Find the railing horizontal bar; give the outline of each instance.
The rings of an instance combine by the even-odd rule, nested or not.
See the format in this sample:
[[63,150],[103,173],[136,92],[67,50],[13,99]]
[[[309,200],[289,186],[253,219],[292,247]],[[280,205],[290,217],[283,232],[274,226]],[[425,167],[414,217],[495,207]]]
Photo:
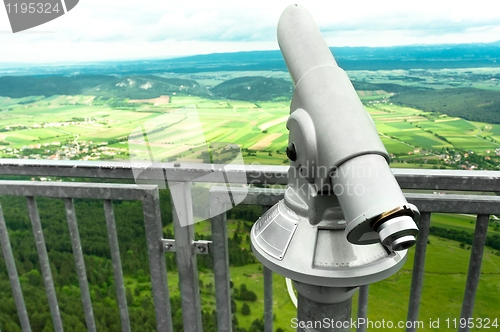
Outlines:
[[[144,199],[144,193],[150,194],[157,188],[153,185],[132,185],[85,183],[71,183],[59,182],[55,183],[24,181],[13,181],[1,180],[0,185],[0,195],[37,196],[64,198],[81,198],[131,200]],[[500,214],[500,196],[476,195],[421,194],[407,193],[405,195],[409,201],[417,205],[422,212],[429,212],[487,214]],[[268,206],[274,204],[283,197],[284,190],[278,189],[252,188],[242,188],[236,187],[230,189],[234,199],[238,195],[245,195],[244,204]],[[227,193],[227,188],[221,186],[221,192]]]
[[[479,195],[423,194],[406,193],[405,196],[409,202],[415,204],[421,212],[461,213],[474,214],[500,214],[500,196]],[[244,198],[241,204],[268,206],[272,206],[284,197],[284,190],[280,189],[254,188],[237,188],[230,188],[233,197],[243,196]],[[224,187],[212,187],[211,194],[217,196],[227,204],[231,204],[227,199],[227,194],[228,188]]]
[[31,331],[30,324],[21,287],[13,254],[10,242],[6,223],[4,217],[3,210],[0,204],[0,243],[5,261],[9,278],[13,293],[13,295],[16,305],[21,327],[23,332],[27,332]]
[[240,204],[247,205],[259,205],[264,207],[268,207],[272,206],[282,199],[283,199],[285,190],[283,189],[259,188],[225,187],[210,187],[210,194],[224,204],[232,204],[228,191],[230,191],[234,201],[241,201]]
[[26,197],[27,201],[29,214],[32,225],[38,255],[43,278],[53,322],[54,330],[58,332],[63,331],[63,327],[56,294],[51,271],[49,260],[47,252],[42,228],[35,197]]
[[4,180],[0,180],[0,195],[29,196],[40,196],[54,198],[73,198],[96,199],[136,200],[142,200],[145,194],[151,194],[158,188],[154,185],[137,185],[115,184],[91,183],[52,182],[18,181]]
[[[241,165],[241,167],[224,168],[225,165],[197,164],[183,163],[176,167],[174,163],[159,163],[155,165],[146,162],[114,161],[60,161],[17,159],[0,159],[0,174],[7,175],[17,175],[69,177],[118,179],[135,180],[134,174],[140,174],[140,178],[149,179],[154,182],[167,180],[177,182],[207,182],[218,183],[222,177],[218,173],[223,171],[229,174],[240,174],[245,172],[247,183],[254,184],[262,183],[275,184],[287,184],[287,178],[288,166]],[[448,190],[471,191],[500,191],[500,174],[496,171],[439,170],[394,168],[392,170],[401,187],[405,189]],[[228,176],[232,179],[239,179],[239,176]]]
[[108,232],[109,243],[112,262],[117,295],[117,300],[119,308],[120,318],[123,332],[131,332],[129,314],[128,309],[122,269],[120,253],[113,206],[111,200],[103,200],[106,223]]
[[470,214],[500,214],[500,196],[472,195],[425,194],[405,194],[405,196],[409,202],[415,204],[421,212],[430,212],[453,213],[459,214],[463,213]]
[[467,191],[477,191],[481,192],[490,191],[500,191],[500,172],[496,171],[471,170],[443,170],[421,169],[409,169],[393,168],[392,171],[402,189],[408,189],[446,190]]
[[[483,255],[488,228],[489,216],[485,214],[481,214],[477,216],[473,244],[470,259],[464,295],[464,299],[462,303],[461,318],[466,321],[472,317],[477,288],[479,283]],[[466,332],[471,330],[470,329],[467,323],[466,326],[458,330]]]
[[79,284],[82,299],[82,303],[84,311],[87,329],[89,332],[95,332],[96,330],[95,322],[90,294],[83,254],[76,217],[76,213],[73,201],[71,198],[65,198],[65,206],[70,236]]
[[[66,177],[121,179],[135,180],[138,174],[142,181],[150,180],[155,182],[159,181],[188,182],[220,182],[220,172],[235,174],[246,174],[247,183],[276,183],[287,184],[287,166],[275,166],[243,165],[240,167],[224,168],[228,165],[197,164],[183,164],[179,167],[174,166],[178,163],[160,163],[153,165],[147,162],[135,162],[125,161],[121,162],[109,161],[90,162],[86,161],[72,161],[60,160],[56,161],[21,159],[0,159],[0,174],[7,175],[20,175]],[[239,179],[239,176],[230,176],[231,179]]]

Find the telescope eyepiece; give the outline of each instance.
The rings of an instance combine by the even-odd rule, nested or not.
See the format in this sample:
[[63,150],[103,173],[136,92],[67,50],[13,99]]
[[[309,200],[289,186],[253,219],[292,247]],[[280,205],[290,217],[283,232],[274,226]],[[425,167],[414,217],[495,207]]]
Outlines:
[[376,231],[379,235],[382,243],[393,251],[398,251],[408,249],[416,243],[416,239],[415,237],[418,233],[418,229],[415,223],[411,217],[403,215],[389,219],[378,225]]

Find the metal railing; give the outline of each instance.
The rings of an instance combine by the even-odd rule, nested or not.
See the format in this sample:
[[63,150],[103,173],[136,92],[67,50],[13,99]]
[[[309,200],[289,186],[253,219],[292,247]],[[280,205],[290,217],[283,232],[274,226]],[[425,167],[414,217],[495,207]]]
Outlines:
[[[138,185],[89,183],[44,182],[22,181],[0,181],[0,195],[26,196],[28,209],[34,235],[44,283],[49,303],[50,310],[55,331],[64,331],[53,280],[43,232],[35,197],[64,198],[67,219],[81,294],[87,329],[91,331],[96,331],[95,323],[81,244],[73,199],[102,199],[103,203],[109,240],[116,290],[121,322],[123,331],[130,331],[130,324],[115,222],[112,200],[138,200],[143,202],[143,215],[148,246],[148,252],[152,284],[152,291],[157,320],[158,331],[172,331],[166,264],[161,246],[162,232],[158,191],[156,186],[148,185]],[[23,332],[31,330],[13,254],[11,248],[5,219],[0,206],[0,241]]]
[[[218,331],[231,331],[230,275],[226,216],[227,205],[231,206],[235,200],[242,200],[241,204],[260,205],[265,210],[283,198],[283,189],[231,188],[231,195],[227,194],[227,188],[212,187],[210,196],[212,243],[199,243],[194,239],[194,217],[191,202],[191,182],[221,183],[221,179],[232,179],[243,174],[246,184],[284,185],[287,181],[287,166],[241,166],[224,169],[210,165],[131,165],[127,162],[56,161],[58,162],[0,159],[0,175],[135,180],[134,173],[155,183],[167,180],[170,186],[175,183],[177,197],[182,197],[173,207],[175,242],[162,238],[158,188],[152,185],[4,181],[0,183],[0,194],[26,196],[34,233],[42,234],[42,239],[36,240],[41,263],[47,258],[42,232],[39,232],[35,196],[64,197],[88,330],[94,330],[92,307],[89,296],[81,249],[79,249],[78,226],[74,215],[73,198],[103,198],[123,332],[130,329],[111,200],[142,200],[158,331],[173,331],[171,318],[164,251],[174,251],[175,246],[182,301],[184,331],[203,331],[200,300],[196,248],[208,249],[213,257]],[[415,250],[409,305],[408,320],[417,321],[422,293],[426,248],[431,214],[439,211],[444,213],[477,214],[474,242],[472,247],[461,316],[465,318],[472,317],[490,215],[500,214],[500,196],[462,194],[448,195],[410,193],[405,195],[423,214],[419,225],[420,232]],[[415,170],[414,169],[392,169],[402,189],[500,192],[500,171]],[[0,239],[23,331],[31,331],[3,218],[0,219]],[[265,331],[272,331],[272,272],[264,268]],[[62,331],[50,270],[42,268],[46,290],[50,301],[55,331]],[[358,301],[358,317],[365,318],[368,304],[368,286],[361,287]]]

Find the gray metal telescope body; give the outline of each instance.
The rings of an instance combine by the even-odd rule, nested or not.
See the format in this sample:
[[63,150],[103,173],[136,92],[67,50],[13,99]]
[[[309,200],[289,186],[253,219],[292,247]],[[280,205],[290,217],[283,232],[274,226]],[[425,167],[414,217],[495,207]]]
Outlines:
[[[378,135],[375,125],[363,106],[346,73],[339,68],[314,21],[310,15],[303,7],[292,5],[285,10],[280,19],[278,26],[278,41],[295,87],[291,108],[291,115],[286,125],[290,131],[289,142],[293,144],[296,151],[296,160],[291,161],[289,179],[304,178],[312,185],[311,190],[320,195],[333,192],[339,200],[347,225],[346,232],[348,240],[355,244],[366,244],[375,243],[381,240],[394,251],[404,249],[414,244],[417,229],[411,217],[418,214],[418,210],[407,202],[388,165],[389,156]],[[379,235],[380,229],[373,229],[374,220],[387,212],[399,208],[398,223],[393,222]],[[311,223],[319,222],[322,218],[317,212],[314,216],[310,214]],[[309,200],[309,194],[303,195],[299,194],[304,201]],[[302,179],[295,182],[303,187]],[[293,179],[288,182],[293,186]]]
[[[348,300],[356,287],[381,280],[397,272],[405,262],[407,252],[406,248],[414,242],[417,229],[411,215],[418,215],[418,210],[406,201],[388,165],[389,156],[380,140],[373,122],[361,103],[347,75],[337,65],[319,30],[308,12],[300,6],[292,5],[283,12],[278,25],[278,40],[295,86],[290,115],[287,125],[290,132],[288,154],[291,161],[285,198],[266,212],[253,226],[251,234],[252,249],[257,258],[270,269],[293,280],[298,284],[322,287],[343,288],[332,292],[339,295],[327,300],[331,303]],[[312,298],[313,291],[302,292],[309,300],[318,302],[317,298]],[[346,191],[349,186],[359,191],[350,194]],[[379,220],[381,224],[374,228],[372,223]],[[302,286],[303,291],[310,286]]]
[[[253,226],[250,235],[253,253],[268,268],[293,280],[298,293],[297,319],[302,322],[333,318],[346,323],[350,316],[352,297],[357,287],[382,280],[397,272],[405,262],[408,247],[414,244],[418,230],[413,219],[419,215],[418,210],[406,201],[388,165],[389,156],[380,139],[372,119],[365,110],[346,73],[339,68],[312,17],[305,9],[297,5],[290,5],[283,13],[278,24],[278,41],[295,87],[288,120],[289,140],[287,151],[290,162],[285,198],[268,210]],[[350,331],[349,327],[331,329],[319,329],[319,331]],[[298,327],[298,331],[308,330]]]

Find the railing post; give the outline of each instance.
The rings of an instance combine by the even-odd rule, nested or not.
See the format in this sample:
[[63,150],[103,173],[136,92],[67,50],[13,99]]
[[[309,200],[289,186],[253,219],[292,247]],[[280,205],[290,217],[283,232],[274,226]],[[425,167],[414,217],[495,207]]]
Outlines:
[[[472,317],[475,299],[480,276],[483,255],[487,234],[489,218],[489,215],[479,214],[476,219],[476,223],[474,235],[474,240],[471,252],[470,260],[465,289],[464,298],[462,305],[461,318],[466,320]],[[464,328],[459,328],[459,331],[465,332],[471,330],[466,323]]]
[[13,294],[17,309],[21,327],[23,332],[31,331],[31,329],[23,295],[12,250],[9,238],[8,232],[1,205],[0,206],[0,244],[2,249]]
[[173,218],[176,246],[176,254],[179,277],[179,282],[182,299],[182,309],[184,326],[183,330],[187,332],[202,332],[201,306],[200,302],[197,260],[192,244],[194,240],[194,222],[192,206],[191,187],[189,182],[169,182],[169,188],[171,193]]
[[77,222],[73,199],[71,198],[65,198],[65,206],[70,236],[73,252],[78,280],[81,294],[82,302],[88,332],[95,332],[96,329],[93,311],[90,295],[84,259]]
[[32,225],[35,241],[40,263],[43,278],[53,322],[54,330],[58,332],[63,331],[63,327],[53,280],[44,237],[36,202],[35,198],[31,196],[26,197],[27,201],[29,214]]
[[[365,322],[366,321],[367,315],[368,301],[369,285],[363,285],[365,286],[360,286],[359,290],[358,301],[358,320],[363,318]],[[359,324],[357,330],[357,332],[365,332],[366,330],[366,324]]]
[[263,266],[264,282],[264,322],[265,326],[264,331],[267,332],[273,332],[273,274],[272,270],[268,269],[267,267]]
[[215,285],[215,291],[217,310],[217,330],[220,332],[228,332],[232,331],[232,319],[230,289],[229,256],[228,244],[227,217],[225,211],[225,204],[216,194],[211,192],[210,197],[210,209],[212,234],[213,265]]
[[152,289],[158,332],[173,332],[172,319],[165,258],[162,245],[162,237],[163,237],[158,190],[156,189],[153,194],[143,197],[143,212],[147,241]]
[[123,275],[116,226],[112,200],[104,200],[103,202],[108,233],[109,243],[112,262],[117,295],[117,300],[119,308],[121,324],[123,332],[130,332],[131,330],[126,296],[126,292],[124,284]]
[[[263,265],[264,285],[264,332],[273,332],[273,273],[270,269]],[[269,210],[270,206],[265,206],[261,209],[263,214],[268,210]]]
[[[419,310],[420,303],[423,285],[425,261],[430,222],[431,213],[427,212],[422,212],[419,224],[419,233],[416,244],[413,268],[409,304],[407,321],[413,322],[418,320]],[[406,332],[416,331],[415,324],[410,324],[411,327],[407,328]]]

